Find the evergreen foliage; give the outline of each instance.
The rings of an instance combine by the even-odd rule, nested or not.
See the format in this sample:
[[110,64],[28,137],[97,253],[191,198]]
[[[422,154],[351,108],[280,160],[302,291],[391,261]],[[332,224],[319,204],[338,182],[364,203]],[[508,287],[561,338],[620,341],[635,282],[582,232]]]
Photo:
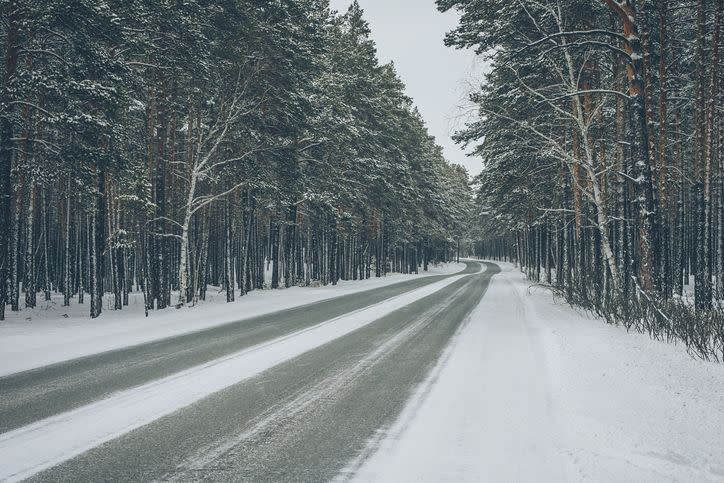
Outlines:
[[433,261],[450,260],[464,235],[464,221],[472,196],[464,171],[447,163],[414,107],[392,65],[380,65],[362,10],[356,2],[343,14],[331,12],[325,0],[138,1],[134,0],[1,0],[0,35],[4,56],[0,107],[0,320],[7,304],[13,310],[36,306],[38,293],[48,300],[53,292],[63,292],[65,304],[89,302],[90,316],[102,314],[104,294],[111,293],[115,310],[127,306],[129,291],[142,290],[149,310],[203,300],[208,286],[222,286],[230,302],[238,294],[265,287],[264,270],[272,269],[271,287],[335,283],[340,279],[360,279],[393,271],[413,272]]
[[[659,338],[683,340],[695,355],[705,358],[724,359],[722,300],[724,296],[724,102],[719,86],[722,75],[721,54],[722,0],[679,1],[675,0],[560,0],[554,1],[436,0],[441,11],[456,9],[461,15],[459,26],[446,37],[448,46],[474,49],[489,59],[492,67],[483,87],[472,96],[481,116],[457,135],[461,143],[472,144],[485,165],[477,181],[477,249],[480,254],[518,260],[532,279],[553,284],[571,301]],[[686,290],[692,274],[694,279],[694,308],[686,301]]]

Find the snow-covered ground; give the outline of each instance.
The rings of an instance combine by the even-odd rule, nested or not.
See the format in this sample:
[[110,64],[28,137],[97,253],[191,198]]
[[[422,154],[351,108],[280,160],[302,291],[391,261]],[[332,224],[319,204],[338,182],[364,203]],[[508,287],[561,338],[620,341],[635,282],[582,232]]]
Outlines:
[[312,287],[294,287],[287,289],[254,291],[227,305],[224,292],[209,289],[206,301],[196,306],[177,310],[173,308],[150,312],[148,319],[144,315],[142,294],[131,294],[128,306],[119,311],[109,310],[107,296],[102,316],[94,320],[88,317],[88,305],[79,305],[73,300],[70,307],[62,307],[62,295],[54,295],[49,302],[39,301],[38,307],[17,312],[6,311],[7,320],[0,324],[0,376],[6,375],[66,360],[200,330],[264,314],[389,285],[418,277],[457,273],[466,267],[461,262],[434,266],[418,275],[393,274],[385,277],[358,281],[340,281],[336,286]]
[[512,265],[502,264],[503,272],[495,277],[485,298],[463,327],[426,382],[408,404],[398,421],[369,445],[368,455],[351,465],[343,477],[353,473],[358,481],[418,482],[469,481],[625,481],[648,482],[679,481],[724,481],[724,366],[692,360],[681,347],[661,343],[589,317],[555,301],[546,289],[532,288]]
[[66,460],[212,394],[360,328],[390,313],[436,292],[468,275],[458,275],[444,279],[317,325],[143,385],[117,393],[91,404],[53,416],[0,435],[0,481],[18,481]]

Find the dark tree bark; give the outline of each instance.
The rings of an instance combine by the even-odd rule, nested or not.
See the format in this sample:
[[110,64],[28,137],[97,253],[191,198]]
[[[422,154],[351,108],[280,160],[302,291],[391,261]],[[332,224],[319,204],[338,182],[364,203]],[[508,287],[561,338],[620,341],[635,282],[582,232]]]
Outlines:
[[8,300],[8,286],[10,282],[10,265],[11,255],[8,249],[10,242],[10,234],[13,226],[11,217],[13,190],[11,175],[12,164],[13,128],[11,117],[14,109],[10,103],[10,87],[16,77],[18,58],[18,44],[19,36],[17,12],[17,6],[14,1],[9,3],[9,14],[7,20],[7,29],[5,35],[4,77],[0,101],[6,111],[0,118],[0,321],[5,319],[5,306]]

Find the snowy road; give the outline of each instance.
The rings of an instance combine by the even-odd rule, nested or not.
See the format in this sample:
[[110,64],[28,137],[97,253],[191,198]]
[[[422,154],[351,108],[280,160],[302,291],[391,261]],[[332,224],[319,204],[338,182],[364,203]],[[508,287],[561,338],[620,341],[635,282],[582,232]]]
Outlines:
[[[37,406],[52,414],[81,405],[76,409],[0,434],[0,459],[7,458],[1,478],[33,477],[40,481],[105,481],[171,479],[251,480],[316,480],[332,478],[351,459],[357,456],[377,430],[392,422],[417,384],[421,382],[465,317],[476,307],[497,268],[491,264],[484,273],[427,278],[309,306],[284,313],[285,318],[264,318],[149,345],[20,374],[13,390],[15,405],[4,403],[3,425],[19,425],[5,415],[29,413],[24,421],[35,421],[41,413]],[[195,400],[192,385],[209,391],[213,395]],[[175,399],[181,410],[164,412],[162,404],[174,404]],[[477,272],[481,265],[469,262],[467,273]],[[185,369],[183,377],[163,375]],[[224,380],[240,380],[224,388]],[[4,391],[10,377],[0,381]],[[105,400],[87,404],[105,394]],[[241,349],[237,356],[223,356]],[[33,396],[44,403],[35,405]]]
[[[375,304],[381,301],[439,281],[449,277],[442,275],[416,279],[264,315],[196,332],[59,363],[0,378],[2,393],[0,400],[0,433],[23,426],[30,423],[83,405],[117,391],[139,385],[303,329],[319,323]],[[468,263],[463,273],[472,273],[479,270],[478,263]]]
[[[11,391],[1,378],[3,426],[16,428],[0,434],[0,480],[69,481],[351,481],[371,482],[586,481],[599,482],[724,481],[724,372],[721,365],[692,360],[683,349],[598,321],[555,301],[547,289],[532,287],[512,265],[469,262],[465,273],[413,280],[171,339],[12,376],[28,378]],[[8,417],[26,417],[24,424]]]
[[576,311],[559,300],[557,304],[547,289],[532,286],[512,264],[501,264],[502,272],[496,275],[485,297],[467,320],[425,382],[416,391],[395,423],[371,442],[362,457],[350,464],[344,475],[354,481],[382,483],[427,482],[724,482],[724,371],[723,365],[693,360],[682,347],[652,340],[646,335],[632,333]]

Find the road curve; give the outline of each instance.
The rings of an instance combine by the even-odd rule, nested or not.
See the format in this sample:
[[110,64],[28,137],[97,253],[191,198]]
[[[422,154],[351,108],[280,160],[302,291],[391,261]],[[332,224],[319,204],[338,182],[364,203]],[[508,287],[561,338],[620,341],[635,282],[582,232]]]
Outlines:
[[479,271],[479,263],[467,262],[465,270],[454,274],[424,277],[251,318],[195,332],[59,363],[6,376],[0,378],[0,434],[89,403],[121,390],[137,386],[181,371],[317,324],[449,277]]
[[[325,481],[333,478],[363,451],[368,441],[394,421],[417,384],[421,383],[457,329],[483,296],[492,278],[500,270],[497,265],[487,263],[486,272],[467,276],[426,297],[399,309],[355,331],[144,426],[34,476],[32,481],[275,481]],[[335,298],[325,310],[334,311]],[[468,271],[475,271],[478,264],[469,264]],[[208,340],[200,333],[202,342]]]

